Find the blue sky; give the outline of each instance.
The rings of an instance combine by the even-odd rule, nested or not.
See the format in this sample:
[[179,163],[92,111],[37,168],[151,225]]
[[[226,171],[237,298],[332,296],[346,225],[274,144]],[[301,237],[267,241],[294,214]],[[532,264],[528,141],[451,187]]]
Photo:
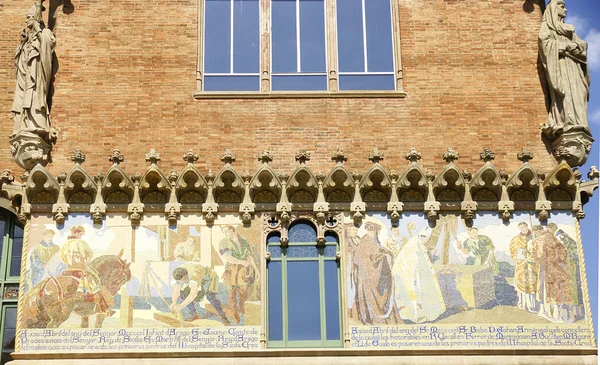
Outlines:
[[[590,166],[599,166],[600,144],[600,95],[600,0],[566,0],[568,12],[566,22],[575,25],[577,34],[588,42],[589,46],[588,53],[588,62],[591,74],[591,93],[589,105],[589,120],[595,140],[592,151],[587,163],[580,169],[585,179]],[[586,217],[582,222],[582,232],[590,293],[596,335],[598,338],[598,295],[599,291],[598,270],[599,254],[598,250],[599,236],[599,199],[600,191],[596,191],[595,195],[585,207]]]

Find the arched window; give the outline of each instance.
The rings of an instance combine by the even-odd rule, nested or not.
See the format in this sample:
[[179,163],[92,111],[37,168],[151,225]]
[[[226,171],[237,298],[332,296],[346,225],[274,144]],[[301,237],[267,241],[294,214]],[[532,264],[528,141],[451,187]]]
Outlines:
[[19,285],[23,240],[23,227],[16,218],[16,216],[7,210],[0,208],[0,231],[2,234],[2,239],[0,242],[0,285],[1,301],[0,314],[1,322],[0,341],[2,348],[0,365],[12,360],[10,353],[14,352],[16,331],[17,307],[17,302],[19,291]]
[[336,234],[327,233],[325,245],[317,246],[317,232],[311,223],[301,221],[293,224],[289,230],[289,247],[281,247],[279,233],[271,234],[267,240],[268,250],[272,256],[268,266],[268,346],[272,348],[289,347],[342,347],[341,334],[340,289],[339,266],[335,256],[340,248]]

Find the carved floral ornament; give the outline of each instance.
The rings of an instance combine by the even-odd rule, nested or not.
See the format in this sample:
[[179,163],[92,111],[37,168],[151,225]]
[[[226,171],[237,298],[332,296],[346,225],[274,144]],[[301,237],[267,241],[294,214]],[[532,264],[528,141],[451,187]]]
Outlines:
[[568,163],[563,161],[550,172],[537,171],[530,162],[534,155],[525,148],[516,156],[523,164],[511,174],[499,169],[493,164],[494,152],[486,148],[480,155],[483,165],[476,171],[470,172],[460,168],[459,153],[451,149],[442,155],[447,164],[442,171],[436,173],[424,170],[420,163],[421,155],[414,147],[406,154],[407,166],[402,171],[388,170],[382,165],[383,153],[376,149],[368,156],[373,165],[366,171],[348,171],[344,163],[348,159],[341,149],[332,153],[332,163],[329,171],[314,171],[307,164],[311,154],[303,150],[296,155],[297,168],[289,174],[274,171],[269,164],[276,157],[268,150],[256,155],[260,165],[256,171],[239,172],[234,168],[235,154],[229,149],[222,156],[223,165],[218,171],[203,173],[195,166],[198,156],[189,150],[183,157],[185,164],[180,174],[176,171],[163,172],[160,166],[160,155],[154,148],[146,156],[148,166],[145,172],[128,173],[121,167],[125,157],[116,149],[109,157],[110,165],[106,173],[91,175],[84,169],[85,155],[80,149],[74,152],[71,159],[74,164],[70,171],[53,176],[40,164],[22,176],[23,184],[16,182],[10,171],[4,171],[0,180],[3,196],[11,200],[19,210],[19,216],[25,219],[32,212],[52,212],[56,221],[60,224],[70,212],[90,212],[95,223],[101,223],[107,212],[126,212],[134,223],[139,222],[144,213],[163,213],[171,223],[176,223],[181,212],[201,212],[209,223],[214,220],[218,212],[237,212],[247,225],[254,219],[255,211],[276,212],[281,220],[290,219],[292,212],[313,212],[316,220],[322,220],[334,212],[348,211],[358,223],[367,211],[387,211],[394,222],[400,219],[403,211],[423,212],[433,221],[444,211],[460,211],[466,220],[474,219],[476,211],[495,211],[508,221],[515,210],[536,210],[542,221],[553,210],[572,210],[578,217],[583,218],[582,206],[598,186],[599,176],[598,170],[594,166],[588,175],[589,181],[580,180],[582,174],[572,170]]

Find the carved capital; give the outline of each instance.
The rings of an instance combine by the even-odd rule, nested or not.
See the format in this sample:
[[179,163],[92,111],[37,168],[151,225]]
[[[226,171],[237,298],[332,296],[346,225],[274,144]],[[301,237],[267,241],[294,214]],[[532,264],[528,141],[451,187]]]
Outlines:
[[10,150],[16,163],[26,170],[31,170],[38,164],[45,166],[52,160],[50,155],[52,148],[51,144],[40,137],[32,134],[23,133],[15,136],[10,139]]
[[580,166],[586,162],[590,152],[591,152],[592,143],[594,140],[586,131],[578,130],[567,132],[562,134],[552,142],[553,153],[558,162],[566,161],[571,167]]

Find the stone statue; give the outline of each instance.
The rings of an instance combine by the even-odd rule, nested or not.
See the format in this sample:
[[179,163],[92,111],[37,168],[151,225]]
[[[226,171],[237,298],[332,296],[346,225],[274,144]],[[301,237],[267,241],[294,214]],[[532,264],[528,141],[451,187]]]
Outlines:
[[[573,26],[564,22],[567,12],[564,0],[551,0],[545,11],[539,34],[539,52],[548,84],[549,94],[549,106],[548,121],[542,128],[543,133],[552,141],[555,155],[560,148],[564,153],[565,148],[575,154],[587,156],[588,150],[592,140],[588,123],[587,108],[589,97],[590,79],[587,64],[587,43],[578,37]],[[573,156],[569,158],[571,165],[578,165],[583,156]],[[574,151],[579,148],[572,142],[578,138],[585,145],[579,146],[582,151]]]
[[26,19],[26,28],[21,32],[20,41],[15,53],[16,79],[16,84],[12,111],[14,127],[11,137],[11,150],[17,162],[23,167],[28,169],[39,163],[46,163],[51,145],[55,137],[50,124],[50,110],[49,106],[51,82],[57,67],[55,52],[56,41],[52,31],[46,28],[42,19],[42,0],[37,0],[28,13]]

